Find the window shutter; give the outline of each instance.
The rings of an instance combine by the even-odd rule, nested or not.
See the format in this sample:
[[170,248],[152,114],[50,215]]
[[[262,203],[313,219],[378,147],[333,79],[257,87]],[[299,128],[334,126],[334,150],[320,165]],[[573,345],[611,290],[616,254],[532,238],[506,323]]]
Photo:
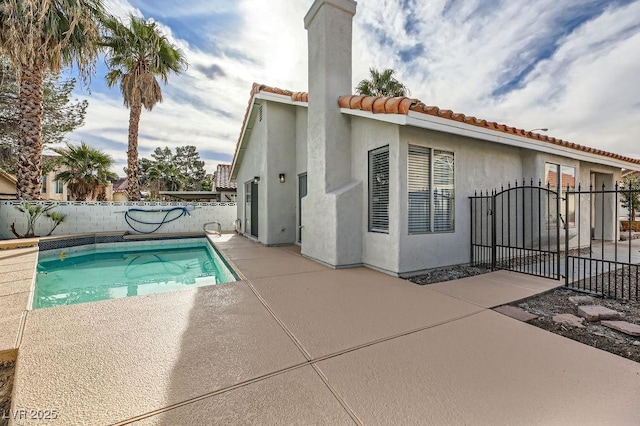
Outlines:
[[408,223],[409,233],[431,232],[430,190],[431,184],[431,149],[421,146],[409,145],[408,156]]
[[389,227],[389,147],[386,146],[369,152],[369,230],[375,232],[381,232],[388,233]]
[[454,216],[454,158],[453,153],[444,151],[434,150],[433,167],[433,175],[434,221],[434,231],[439,232],[453,230]]

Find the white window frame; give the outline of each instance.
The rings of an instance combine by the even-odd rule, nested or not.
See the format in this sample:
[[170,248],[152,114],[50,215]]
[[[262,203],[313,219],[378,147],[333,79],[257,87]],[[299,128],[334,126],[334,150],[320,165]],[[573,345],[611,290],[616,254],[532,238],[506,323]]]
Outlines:
[[[574,186],[569,188],[576,190],[577,178],[577,168],[574,166],[570,166],[558,163],[547,161],[545,163],[544,174],[545,188],[549,183],[549,189],[557,191],[561,199],[560,206],[561,210],[560,214],[564,221],[566,226],[570,228],[576,228],[576,210],[575,201],[569,206],[573,208],[570,210],[569,215],[573,217],[573,221],[571,221],[565,217],[565,199],[567,196],[567,187],[562,185],[562,179],[563,171],[569,169],[573,171]],[[552,185],[547,180],[548,176],[547,175],[550,168],[555,169],[556,177],[556,182]],[[548,226],[555,227],[555,222],[548,219]]]
[[64,190],[64,184],[59,180],[54,180],[54,192],[57,194],[63,194]]
[[[407,152],[407,231],[409,235],[449,233],[455,232],[455,196],[456,190],[455,167],[455,152],[444,150],[417,144],[409,144]],[[428,188],[423,192],[428,192],[428,226],[426,230],[411,230],[410,210],[411,200],[409,188],[410,186],[410,180],[412,175],[409,169],[411,150],[413,147],[428,153],[429,157],[428,159],[429,163],[427,166],[428,170]],[[450,229],[440,230],[435,230],[436,220],[435,198],[436,185],[434,182],[434,158],[436,153],[441,153],[450,154],[453,161],[453,166],[451,190],[453,195],[452,199],[451,207],[449,211],[449,221],[451,225]]]

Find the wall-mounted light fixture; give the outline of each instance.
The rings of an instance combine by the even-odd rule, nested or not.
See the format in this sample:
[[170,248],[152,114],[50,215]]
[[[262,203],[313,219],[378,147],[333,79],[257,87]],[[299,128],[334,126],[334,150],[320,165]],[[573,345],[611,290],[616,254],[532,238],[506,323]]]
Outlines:
[[280,173],[279,176],[279,182],[281,183],[285,183],[285,175],[284,173]]
[[260,180],[260,177],[259,176],[255,176],[253,180],[254,185],[255,184],[258,184]]

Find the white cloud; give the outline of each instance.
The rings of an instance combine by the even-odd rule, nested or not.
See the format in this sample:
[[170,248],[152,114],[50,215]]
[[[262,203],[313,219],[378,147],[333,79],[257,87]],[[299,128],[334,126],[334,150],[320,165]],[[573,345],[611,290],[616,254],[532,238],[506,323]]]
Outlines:
[[[399,1],[383,0],[360,1],[354,23],[353,84],[367,76],[369,67],[393,68],[415,96],[430,104],[524,128],[549,127],[552,135],[578,143],[640,157],[640,149],[635,139],[640,132],[640,82],[640,30],[636,21],[640,13],[640,2],[614,7],[567,34],[562,31],[574,17],[594,9],[595,2],[543,0],[525,3],[472,0],[422,2],[407,0],[408,9],[399,8]],[[140,127],[140,146],[143,152],[162,146],[197,145],[211,171],[219,160],[213,153],[230,156],[235,146],[253,81],[293,90],[307,90],[307,36],[302,20],[313,0],[259,2],[248,0],[233,2],[198,0],[186,6],[165,4],[157,14],[147,13],[146,18],[153,17],[174,42],[185,51],[191,67],[182,75],[170,77],[168,86],[162,88],[166,100],[151,112],[143,111]],[[118,160],[119,174],[127,155],[120,147],[127,142],[128,111],[121,105],[118,91],[107,95],[95,93],[88,97],[90,104],[86,125],[72,137],[102,146]],[[185,23],[191,17],[218,13],[235,14],[234,24],[217,28],[214,21],[197,46],[180,36],[182,32],[170,18],[179,18]],[[130,3],[124,0],[110,0],[106,6],[119,17],[156,7],[152,1]],[[520,74],[528,63],[531,71],[515,86],[503,87]],[[402,60],[402,53],[412,49],[419,54],[408,60]],[[497,97],[493,94],[501,88],[504,93]]]

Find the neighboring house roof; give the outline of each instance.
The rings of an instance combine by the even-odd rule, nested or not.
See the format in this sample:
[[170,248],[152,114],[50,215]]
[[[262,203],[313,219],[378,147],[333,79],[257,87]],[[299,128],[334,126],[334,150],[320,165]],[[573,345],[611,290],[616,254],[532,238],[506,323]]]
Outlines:
[[189,201],[204,199],[212,199],[218,197],[218,193],[210,191],[159,191],[159,195],[165,195],[177,198],[182,200]]
[[122,178],[119,178],[113,182],[113,193],[120,192],[126,192],[128,188],[128,181],[126,177]]
[[[597,155],[640,166],[640,159],[633,158],[581,145],[545,135],[466,115],[448,110],[443,110],[435,106],[428,106],[418,99],[405,97],[376,97],[356,95],[346,95],[338,98],[337,103],[340,108],[369,112],[375,114],[383,114],[408,115],[412,113],[436,117],[466,124],[547,143],[569,149]],[[244,116],[240,134],[237,142],[232,165],[232,177],[235,177],[235,166],[241,151],[241,146],[249,123],[255,96],[262,93],[279,95],[289,97],[291,102],[305,107],[308,102],[308,92],[296,92],[255,83],[252,87],[249,102]]]
[[217,191],[233,191],[237,190],[237,184],[230,181],[231,173],[231,169],[232,165],[228,164],[218,164],[214,184],[214,189]]
[[0,175],[7,180],[14,184],[17,184],[17,178],[13,175],[6,172],[2,170],[0,170]]

